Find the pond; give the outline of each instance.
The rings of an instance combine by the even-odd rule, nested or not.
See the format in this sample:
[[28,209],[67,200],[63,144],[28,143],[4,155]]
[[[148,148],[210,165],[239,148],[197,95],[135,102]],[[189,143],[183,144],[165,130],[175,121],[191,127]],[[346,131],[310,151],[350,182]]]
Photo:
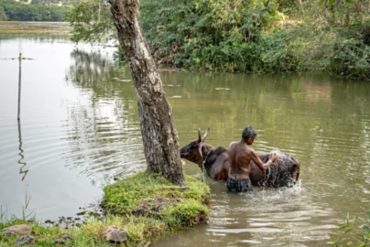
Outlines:
[[[365,216],[370,207],[370,83],[339,80],[320,75],[304,76],[259,76],[236,74],[163,71],[161,74],[166,94],[171,104],[181,145],[197,138],[197,129],[211,127],[207,143],[217,146],[228,146],[231,141],[239,140],[243,128],[247,125],[253,125],[259,133],[253,146],[258,151],[268,151],[278,148],[295,156],[301,163],[301,182],[293,188],[258,190],[251,194],[236,195],[226,193],[223,183],[207,181],[211,185],[212,199],[210,206],[210,218],[207,224],[158,242],[156,246],[324,246],[337,224],[347,216]],[[56,219],[60,216],[74,216],[83,207],[98,204],[102,196],[102,187],[116,179],[123,178],[145,168],[145,160],[137,116],[136,95],[128,70],[116,66],[114,60],[115,48],[98,45],[77,45],[65,39],[8,37],[0,39],[0,193],[1,216],[9,218],[14,215],[20,217],[24,214],[35,215],[38,220]],[[20,121],[17,121],[19,65],[17,58],[20,50],[26,59],[21,62],[21,92]],[[201,178],[201,173],[195,164],[184,162],[185,173]]]

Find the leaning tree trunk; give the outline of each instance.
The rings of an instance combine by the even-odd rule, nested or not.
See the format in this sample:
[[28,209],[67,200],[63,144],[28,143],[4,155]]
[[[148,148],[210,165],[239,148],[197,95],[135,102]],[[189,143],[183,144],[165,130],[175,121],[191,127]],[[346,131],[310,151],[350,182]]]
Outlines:
[[144,151],[147,163],[147,170],[150,172],[160,173],[171,182],[177,184],[183,184],[184,179],[182,170],[177,133],[174,127],[171,109],[169,104],[165,97],[160,77],[156,69],[156,65],[148,50],[139,22],[139,0],[109,0],[114,21],[118,34],[119,41],[129,65],[133,77],[138,99],[138,103],[139,115],[142,137],[144,145]]

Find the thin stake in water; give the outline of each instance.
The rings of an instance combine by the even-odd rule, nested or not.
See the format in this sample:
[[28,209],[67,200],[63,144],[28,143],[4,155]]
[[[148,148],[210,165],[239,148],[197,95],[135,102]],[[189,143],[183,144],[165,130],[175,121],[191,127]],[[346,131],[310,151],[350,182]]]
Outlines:
[[18,58],[19,62],[18,85],[18,110],[17,115],[18,129],[19,149],[19,153],[20,159],[18,160],[18,164],[22,165],[19,171],[20,174],[23,174],[22,179],[21,177],[22,182],[25,178],[28,172],[28,169],[24,169],[26,165],[26,162],[22,161],[24,160],[24,152],[22,146],[22,139],[21,124],[20,120],[21,106],[21,79],[22,73],[21,75],[22,60],[26,58],[23,58],[22,56],[22,52],[20,52]]
[[21,66],[22,58],[22,54],[20,51],[18,59],[19,61],[19,65],[18,82],[18,108],[17,119],[19,123],[20,121],[20,113],[21,97]]

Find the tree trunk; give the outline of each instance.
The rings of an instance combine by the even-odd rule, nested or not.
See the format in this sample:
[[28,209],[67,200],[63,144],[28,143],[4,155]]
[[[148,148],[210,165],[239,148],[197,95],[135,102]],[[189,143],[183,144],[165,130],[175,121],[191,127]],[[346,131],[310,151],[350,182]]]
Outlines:
[[171,108],[165,97],[160,77],[156,69],[156,65],[148,50],[139,22],[139,0],[109,0],[114,21],[118,34],[119,41],[129,65],[133,77],[138,99],[139,119],[144,147],[144,151],[147,163],[147,170],[150,172],[160,173],[171,182],[177,184],[183,184],[184,180],[181,163],[177,133],[173,124]]

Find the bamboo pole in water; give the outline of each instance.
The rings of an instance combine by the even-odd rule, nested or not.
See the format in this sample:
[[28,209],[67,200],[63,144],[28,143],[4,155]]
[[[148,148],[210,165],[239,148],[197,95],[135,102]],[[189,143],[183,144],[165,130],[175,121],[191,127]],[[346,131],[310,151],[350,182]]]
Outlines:
[[18,107],[17,120],[20,121],[20,113],[21,97],[21,64],[22,58],[22,54],[20,51],[18,59],[19,61],[19,67],[18,84]]
[[19,61],[18,88],[18,111],[17,115],[18,129],[19,149],[19,154],[20,158],[18,161],[19,164],[22,165],[19,171],[20,174],[24,174],[23,175],[21,179],[23,182],[28,172],[28,169],[24,169],[26,166],[26,162],[22,161],[24,160],[24,156],[23,152],[22,143],[21,123],[20,119],[21,101],[21,70],[22,62],[23,56],[22,58],[22,54],[20,51],[18,59]]

